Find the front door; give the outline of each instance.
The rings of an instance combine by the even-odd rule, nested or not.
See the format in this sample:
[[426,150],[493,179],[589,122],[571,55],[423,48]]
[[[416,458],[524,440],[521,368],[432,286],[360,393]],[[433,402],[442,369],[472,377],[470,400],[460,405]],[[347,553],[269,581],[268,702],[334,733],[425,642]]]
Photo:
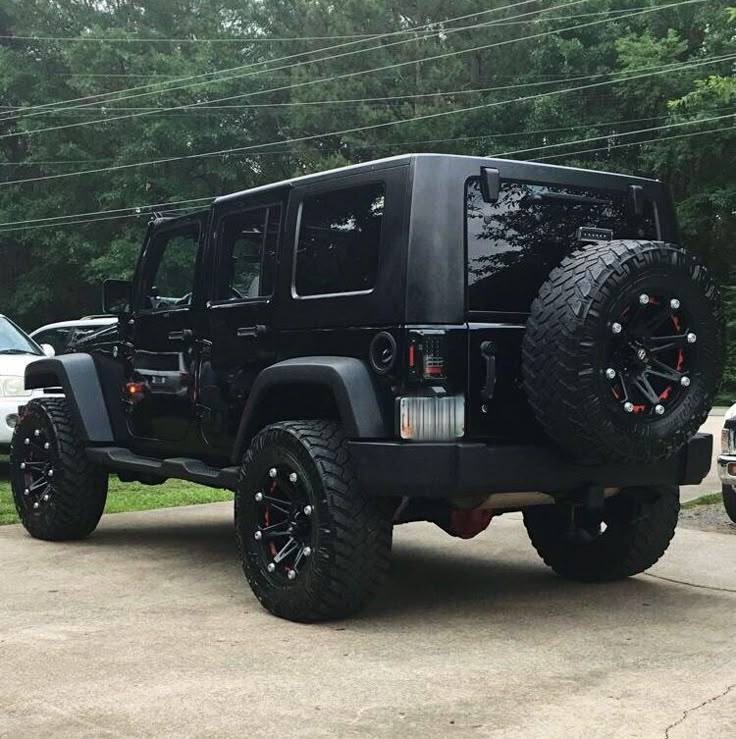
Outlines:
[[133,316],[127,332],[131,343],[131,371],[125,401],[130,431],[139,446],[157,453],[183,453],[190,448],[194,425],[193,403],[195,350],[194,335],[194,315],[197,286],[195,275],[198,254],[206,215],[156,225],[150,232],[137,270],[133,292]]
[[260,371],[276,360],[276,331],[273,321],[273,304],[276,279],[277,254],[284,208],[284,204],[279,198],[255,199],[251,197],[227,201],[216,207],[213,218],[214,268],[210,299],[206,308],[206,335],[210,345],[203,348],[198,374],[198,412],[201,418],[202,441],[213,454],[229,455],[250,390]]

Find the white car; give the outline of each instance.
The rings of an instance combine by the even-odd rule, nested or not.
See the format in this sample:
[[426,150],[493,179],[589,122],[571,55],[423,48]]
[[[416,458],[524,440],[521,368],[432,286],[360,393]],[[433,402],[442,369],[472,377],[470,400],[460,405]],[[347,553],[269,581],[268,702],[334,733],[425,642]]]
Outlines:
[[26,404],[31,397],[44,394],[42,390],[26,390],[24,384],[25,367],[32,361],[48,356],[53,356],[55,350],[49,345],[41,346],[34,341],[9,319],[0,314],[0,453],[6,453],[9,449],[13,431],[18,419],[18,407]]
[[53,347],[56,354],[66,353],[71,345],[79,339],[110,325],[117,323],[117,318],[108,316],[97,316],[47,324],[31,332],[30,336],[39,344],[48,344]]

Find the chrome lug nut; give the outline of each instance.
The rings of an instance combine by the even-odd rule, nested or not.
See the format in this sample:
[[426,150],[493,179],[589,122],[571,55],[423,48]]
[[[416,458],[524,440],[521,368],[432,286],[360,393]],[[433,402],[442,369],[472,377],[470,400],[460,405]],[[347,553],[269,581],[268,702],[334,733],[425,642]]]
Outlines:
[[34,436],[36,437],[40,437],[41,432],[39,431],[41,430],[37,429],[34,432]]
[[271,573],[275,571],[276,567],[276,565],[272,562],[267,565],[267,571]]
[[697,337],[695,333],[691,332],[687,334],[687,342],[691,344],[692,344],[696,343],[697,339]]
[[659,404],[657,404],[654,409],[656,414],[661,416],[665,413],[665,409],[663,405]]
[[261,502],[263,499],[263,493],[261,492],[257,492],[254,497],[256,502]]
[[25,496],[29,495],[30,491],[29,488],[25,488],[23,492],[23,493]]
[[290,580],[294,580],[296,577],[296,572],[293,570],[289,570],[287,574],[288,579]]
[[21,470],[25,470],[26,468],[26,464],[25,462],[21,462],[20,465],[19,464]]
[[650,299],[648,295],[643,293],[639,296],[639,300],[640,304],[645,305],[649,303]]
[[628,413],[632,413],[634,409],[633,403],[627,401],[624,405],[624,411]]
[[39,502],[37,501],[33,503],[33,508],[34,510],[38,510],[40,506]]
[[311,547],[307,546],[303,548],[303,556],[306,557],[310,557],[312,552]]
[[683,376],[680,381],[681,386],[684,387],[689,387],[691,383],[691,381],[689,377],[685,376]]
[[277,476],[277,472],[276,468],[271,468],[269,471],[269,476],[272,478],[276,478]]
[[24,441],[25,446],[26,445],[30,445],[30,438],[26,437]]
[[46,450],[50,449],[50,444],[49,442],[45,442],[43,446],[44,450]]
[[48,494],[44,494],[42,497],[43,501],[48,501],[50,496]]
[[672,298],[670,302],[670,306],[672,310],[677,310],[679,309],[681,304],[679,300],[675,298]]
[[605,372],[606,377],[610,380],[612,380],[616,377],[616,373],[615,369],[611,368],[607,368]]
[[310,517],[313,511],[313,507],[310,505],[306,505],[303,510],[304,514]]
[[48,477],[53,477],[54,475],[54,470],[52,469],[50,469],[47,474]]
[[298,478],[296,473],[294,472],[293,472],[289,474],[289,480],[292,484],[296,483]]
[[612,333],[616,335],[621,333],[622,329],[621,323],[615,322],[611,325],[611,329]]
[[260,531],[256,531],[254,534],[254,538],[256,541],[260,541],[262,538],[262,532]]

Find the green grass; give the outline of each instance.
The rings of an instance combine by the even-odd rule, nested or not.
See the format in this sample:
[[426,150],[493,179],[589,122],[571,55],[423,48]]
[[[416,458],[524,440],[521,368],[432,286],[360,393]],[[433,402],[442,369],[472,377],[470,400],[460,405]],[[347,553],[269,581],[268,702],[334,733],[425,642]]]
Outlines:
[[705,505],[722,504],[722,494],[719,492],[704,495],[692,500],[686,502],[681,505],[682,510],[690,509]]
[[[159,486],[148,486],[138,483],[121,483],[115,475],[109,477],[109,489],[105,513],[113,513],[190,505],[232,500],[232,492],[216,489],[177,480],[171,480]],[[7,473],[7,462],[0,456],[0,525],[19,523],[14,505]]]

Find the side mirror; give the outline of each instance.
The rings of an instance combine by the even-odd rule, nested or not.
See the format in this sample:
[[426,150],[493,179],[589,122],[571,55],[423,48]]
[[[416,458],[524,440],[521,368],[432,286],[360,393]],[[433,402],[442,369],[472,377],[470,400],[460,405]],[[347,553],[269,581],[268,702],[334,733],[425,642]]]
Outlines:
[[132,283],[126,280],[108,279],[103,282],[103,294],[102,307],[104,313],[112,315],[119,315],[128,313],[130,308]]
[[46,357],[54,357],[56,353],[54,348],[51,344],[45,343],[41,343],[40,348],[42,349],[43,353]]

